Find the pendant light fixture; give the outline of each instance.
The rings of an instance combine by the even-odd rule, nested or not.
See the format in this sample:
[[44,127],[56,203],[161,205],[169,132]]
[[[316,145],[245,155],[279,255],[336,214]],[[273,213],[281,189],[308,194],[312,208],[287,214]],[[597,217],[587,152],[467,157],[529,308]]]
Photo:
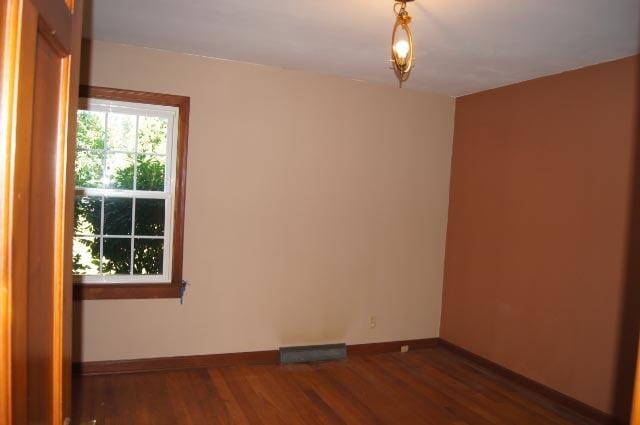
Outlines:
[[409,25],[412,19],[406,10],[406,3],[414,0],[395,0],[394,9],[396,20],[393,28],[391,48],[391,57],[392,67],[399,81],[400,88],[408,78],[413,67],[413,37]]

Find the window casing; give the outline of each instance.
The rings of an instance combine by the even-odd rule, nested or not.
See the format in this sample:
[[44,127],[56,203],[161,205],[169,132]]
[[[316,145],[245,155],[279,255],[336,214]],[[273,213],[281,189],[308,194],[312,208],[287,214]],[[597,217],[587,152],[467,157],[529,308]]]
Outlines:
[[[151,298],[180,297],[182,285],[182,247],[186,166],[186,144],[188,124],[189,101],[187,97],[82,86],[78,112],[78,139],[76,149],[76,205],[74,225],[74,280],[77,298]],[[80,114],[85,114],[81,123]]]

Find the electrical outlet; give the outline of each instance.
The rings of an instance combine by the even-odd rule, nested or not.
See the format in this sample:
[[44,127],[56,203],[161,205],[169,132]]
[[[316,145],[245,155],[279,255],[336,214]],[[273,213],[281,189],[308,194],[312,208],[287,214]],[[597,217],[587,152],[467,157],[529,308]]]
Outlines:
[[402,345],[400,351],[403,353],[405,353],[409,351],[409,345]]
[[369,325],[371,329],[375,328],[377,325],[377,320],[376,316],[371,316],[369,321]]

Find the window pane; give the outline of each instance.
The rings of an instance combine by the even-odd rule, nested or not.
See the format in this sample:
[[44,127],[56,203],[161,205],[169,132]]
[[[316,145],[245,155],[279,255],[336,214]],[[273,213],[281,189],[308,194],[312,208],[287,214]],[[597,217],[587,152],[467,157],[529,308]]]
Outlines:
[[74,222],[74,233],[77,235],[99,235],[100,233],[102,198],[98,196],[76,196]]
[[132,152],[135,150],[135,146],[136,116],[134,115],[115,113],[108,113],[108,137],[107,146],[108,150],[112,150]]
[[136,199],[135,216],[135,235],[158,236],[164,236],[165,210],[165,200],[161,199]]
[[165,163],[166,157],[162,156],[146,155],[138,155],[137,160],[137,190],[164,191],[165,177]]
[[95,275],[99,274],[99,252],[100,254],[99,238],[80,238],[76,237],[73,241],[73,264],[72,269],[74,275]]
[[78,151],[76,156],[75,169],[75,173],[76,187],[91,188],[97,188],[102,186],[103,172],[103,152]]
[[138,152],[147,153],[166,154],[167,126],[168,120],[165,118],[140,116],[138,123]]
[[133,190],[134,155],[130,154],[116,153],[107,153],[107,170],[106,174],[105,185],[107,188],[118,189],[124,189]]
[[104,238],[103,243],[103,253],[102,274],[130,274],[131,248],[131,238]]
[[151,275],[158,275],[162,274],[163,268],[163,249],[164,241],[161,239],[140,239],[136,238],[134,244],[134,274]]
[[131,198],[109,197],[105,197],[104,212],[104,235],[131,235],[133,199]]
[[85,283],[104,282],[117,283],[130,282],[129,276],[138,276],[134,281],[157,282],[164,272],[171,273],[172,236],[173,200],[172,174],[175,167],[173,155],[177,133],[175,125],[176,110],[168,108],[148,108],[127,102],[93,99],[77,112],[76,159],[75,163],[76,183],[73,246],[73,274],[86,276],[78,280]]
[[79,110],[77,116],[77,147],[81,149],[104,149],[105,125],[105,112],[99,112],[89,111],[83,110]]

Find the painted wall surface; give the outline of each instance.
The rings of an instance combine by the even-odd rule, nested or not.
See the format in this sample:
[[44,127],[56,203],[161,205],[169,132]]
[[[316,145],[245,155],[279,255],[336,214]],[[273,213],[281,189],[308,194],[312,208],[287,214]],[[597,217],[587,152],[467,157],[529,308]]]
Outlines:
[[637,58],[629,58],[464,97],[457,99],[441,336],[447,340],[535,380],[607,412],[612,412],[625,279],[631,186],[637,119]]
[[[271,349],[286,345],[336,342],[361,343],[438,336],[440,322],[442,281],[455,101],[451,98],[350,80],[96,41],[85,56],[84,81],[93,85],[191,96],[185,235],[184,276],[190,283],[183,306],[176,300],[137,300],[89,301],[75,304],[80,326],[76,357],[84,361],[218,353]],[[369,328],[369,317],[377,316],[377,328]]]

